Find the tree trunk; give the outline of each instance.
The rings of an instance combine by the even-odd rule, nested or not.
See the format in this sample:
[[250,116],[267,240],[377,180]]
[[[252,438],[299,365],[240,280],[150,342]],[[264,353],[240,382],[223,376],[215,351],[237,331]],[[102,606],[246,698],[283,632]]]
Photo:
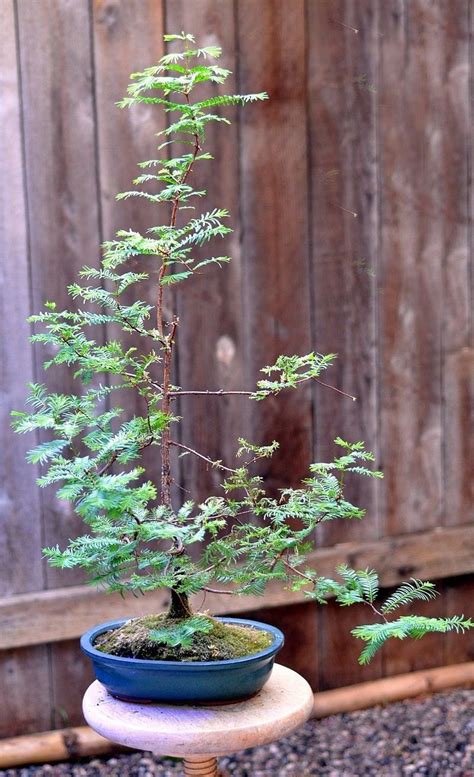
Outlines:
[[171,589],[171,601],[168,613],[168,618],[175,619],[181,619],[189,617],[193,615],[187,594],[180,593],[173,589]]

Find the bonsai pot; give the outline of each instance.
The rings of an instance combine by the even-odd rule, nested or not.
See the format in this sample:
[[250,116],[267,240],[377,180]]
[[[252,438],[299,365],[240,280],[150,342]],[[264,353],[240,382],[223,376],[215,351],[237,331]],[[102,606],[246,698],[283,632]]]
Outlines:
[[190,662],[141,659],[116,656],[99,651],[94,646],[97,637],[103,633],[122,626],[128,619],[106,622],[91,629],[81,637],[81,649],[92,660],[96,677],[114,697],[124,700],[139,702],[200,703],[224,703],[248,698],[258,692],[270,677],[276,653],[283,647],[284,637],[280,630],[272,626],[251,620],[234,618],[219,618],[220,622],[260,629],[274,635],[272,644],[260,652],[234,659]]

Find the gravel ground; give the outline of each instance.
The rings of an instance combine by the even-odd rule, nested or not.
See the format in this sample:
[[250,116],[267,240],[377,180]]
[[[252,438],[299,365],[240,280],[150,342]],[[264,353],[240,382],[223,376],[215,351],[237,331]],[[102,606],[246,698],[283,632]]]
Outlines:
[[[375,775],[379,777],[422,777],[474,777],[474,691],[459,691],[441,694],[419,701],[410,701],[353,713],[334,716],[319,721],[313,720],[289,737],[275,744],[246,751],[236,756],[221,759],[220,763],[228,777],[309,777],[313,775],[325,775],[329,777],[357,777]],[[179,763],[167,759],[159,760],[147,753],[135,753],[102,760],[93,759],[87,762],[25,767],[15,770],[0,771],[0,777],[175,777],[182,773]]]

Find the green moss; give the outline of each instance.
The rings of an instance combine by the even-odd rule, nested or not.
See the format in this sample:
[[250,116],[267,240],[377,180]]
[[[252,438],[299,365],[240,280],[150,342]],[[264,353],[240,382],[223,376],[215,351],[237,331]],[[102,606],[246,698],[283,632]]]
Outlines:
[[177,620],[168,618],[166,614],[155,616],[148,616],[131,620],[117,629],[106,632],[97,638],[94,647],[102,652],[118,656],[157,660],[190,661],[209,661],[236,658],[256,653],[271,645],[274,637],[268,632],[253,628],[226,624],[206,615],[202,615],[212,624],[210,631],[194,634],[191,646],[178,646],[174,647],[158,642],[151,638],[151,632],[159,628],[176,627]]

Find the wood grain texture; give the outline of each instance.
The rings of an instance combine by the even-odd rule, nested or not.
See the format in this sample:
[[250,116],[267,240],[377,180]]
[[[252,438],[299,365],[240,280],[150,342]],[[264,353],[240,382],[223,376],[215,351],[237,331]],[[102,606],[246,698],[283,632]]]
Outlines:
[[[74,306],[66,290],[67,284],[77,281],[77,272],[85,264],[97,264],[97,247],[100,239],[98,197],[96,185],[95,145],[89,5],[86,0],[36,3],[18,0],[18,15],[23,97],[25,148],[25,179],[29,202],[29,232],[31,252],[32,308],[40,311],[46,299],[55,299],[59,310]],[[53,488],[42,491],[44,530],[43,544],[64,546],[68,539],[82,532],[83,528],[69,504],[56,498]],[[64,646],[50,649],[50,671],[51,723],[62,725],[61,716],[64,700],[73,695],[66,667],[70,662],[77,679],[80,665],[74,652]],[[44,375],[41,368],[44,359],[52,356],[52,348],[35,346],[35,371],[52,391],[69,392],[81,391],[69,368],[54,368]],[[81,570],[68,575],[60,570],[47,567],[46,586],[69,585],[85,579]],[[103,337],[102,328],[97,328],[93,335],[99,343]]]
[[356,626],[373,623],[377,620],[369,608],[362,605],[354,605],[350,607],[341,607],[333,601],[329,601],[324,607],[324,612],[319,620],[319,638],[320,672],[319,687],[322,691],[333,688],[378,679],[382,673],[382,662],[380,654],[376,655],[369,665],[363,666],[358,665],[358,658],[364,645],[362,641],[352,636],[350,632]]
[[[29,212],[29,231],[31,251],[32,307],[34,312],[42,310],[45,300],[54,299],[60,311],[67,307],[74,308],[74,303],[67,293],[67,285],[77,281],[77,272],[85,263],[97,263],[97,248],[99,241],[92,92],[91,84],[92,72],[88,3],[84,0],[67,0],[58,4],[52,0],[39,3],[19,0],[18,9],[24,119],[26,188],[31,206]],[[44,545],[63,545],[83,529],[68,503],[55,498],[54,488],[42,491],[44,522]],[[67,393],[81,390],[68,367],[55,367],[45,374],[41,368],[44,360],[53,356],[53,347],[36,345],[34,351],[36,373],[49,389]],[[83,574],[76,570],[68,574],[61,570],[47,567],[47,586],[68,585],[83,579]],[[99,330],[96,334],[99,341],[103,333]]]
[[[443,587],[443,593],[446,599],[446,614],[449,616],[457,614],[463,614],[467,617],[474,618],[474,578],[472,574],[468,577],[460,578],[456,580],[449,580]],[[474,660],[474,629],[463,635],[458,635],[454,633],[448,634],[446,638],[445,651],[445,660],[448,664]]]
[[473,159],[472,131],[474,112],[469,48],[473,45],[469,30],[473,9],[472,4],[466,0],[456,0],[444,8],[444,26],[442,40],[444,63],[443,117],[444,122],[441,153],[444,210],[443,219],[443,325],[442,329],[443,403],[444,520],[447,525],[474,522],[474,434],[474,350],[472,318],[473,300],[471,279],[472,271],[472,181]]
[[[245,336],[247,340],[247,373],[250,386],[257,379],[259,368],[272,363],[279,354],[305,354],[311,350],[311,332],[309,282],[307,196],[305,76],[305,21],[303,0],[284,3],[267,0],[240,0],[238,4],[239,66],[239,87],[240,91],[268,91],[271,100],[254,110],[250,109],[241,113],[241,206]],[[252,408],[252,441],[265,445],[276,439],[280,444],[280,451],[261,467],[260,473],[271,493],[282,487],[298,484],[307,474],[312,455],[313,424],[311,390],[307,385],[296,392],[289,392],[274,398],[270,397]]]
[[[355,402],[319,385],[315,389],[316,460],[330,461],[338,452],[332,441],[338,435],[348,440],[364,440],[368,449],[377,453],[376,423],[377,419],[376,368],[375,296],[378,267],[378,218],[377,155],[378,5],[374,2],[330,2],[308,3],[308,52],[307,95],[310,125],[308,151],[311,174],[311,252],[314,349],[324,353],[338,353],[338,359],[324,380],[357,398]],[[355,661],[359,647],[348,634],[363,615],[352,610],[337,612],[334,604],[320,610],[318,627],[321,661],[320,688],[379,677],[381,670],[380,657],[362,671]],[[318,540],[329,545],[337,541],[376,538],[381,532],[376,499],[377,482],[363,478],[347,478],[348,499],[367,510],[366,520],[319,527]]]
[[[428,669],[443,665],[445,661],[446,634],[429,634],[420,642],[413,640],[407,640],[401,641],[394,639],[388,641],[381,652],[383,674],[390,676],[420,670]],[[428,602],[421,602],[410,608],[401,608],[397,611],[397,615],[408,615],[414,612],[418,615],[429,617],[446,617],[446,602],[443,582],[438,586],[441,596],[435,600]],[[387,595],[393,592],[389,590]]]
[[382,259],[379,317],[383,343],[381,362],[381,393],[383,398],[380,431],[385,473],[384,504],[386,531],[390,534],[426,529],[440,522],[442,516],[441,397],[441,325],[443,239],[442,228],[444,213],[443,188],[440,184],[444,114],[448,111],[442,86],[445,73],[443,53],[444,25],[449,5],[416,0],[408,4],[391,0],[381,4],[381,67],[380,124],[383,200]]
[[[274,607],[264,607],[251,611],[251,619],[277,626],[285,635],[285,643],[278,655],[278,662],[295,671],[303,677],[316,692],[319,687],[319,666],[322,658],[318,652],[318,605],[309,601],[292,604],[290,598],[284,604],[282,595],[281,605]],[[244,610],[243,617],[248,617],[249,613]]]
[[[322,0],[308,5],[307,41],[308,49],[307,96],[309,116],[308,156],[311,179],[311,286],[313,313],[314,348],[321,353],[338,353],[338,359],[323,380],[358,398],[355,402],[321,386],[315,386],[316,424],[316,451],[318,460],[331,460],[338,451],[332,440],[338,435],[348,440],[364,440],[368,449],[377,453],[376,424],[377,403],[376,390],[376,345],[375,296],[378,268],[377,110],[378,106],[378,3],[371,0]],[[381,535],[376,506],[376,481],[358,477],[347,479],[347,497],[368,511],[366,521],[343,522],[321,527],[321,541],[327,544],[353,539],[373,539]]]
[[[312,457],[330,455],[334,435],[364,438],[387,473],[378,498],[369,481],[354,484],[349,496],[368,509],[367,521],[325,529],[318,539],[326,545],[311,561],[330,575],[338,561],[378,568],[385,586],[412,575],[436,579],[473,572],[472,426],[474,385],[472,325],[472,74],[472,3],[389,0],[287,0],[93,0],[0,0],[2,27],[0,116],[2,120],[1,189],[1,443],[8,455],[0,456],[0,576],[6,598],[0,608],[3,644],[0,684],[9,703],[0,710],[1,735],[61,724],[61,712],[78,721],[77,699],[89,676],[76,649],[61,641],[46,650],[44,639],[73,639],[83,628],[118,612],[107,598],[89,599],[75,574],[47,570],[49,593],[29,597],[44,586],[40,546],[64,541],[82,526],[50,493],[35,491],[35,472],[22,458],[34,441],[9,433],[9,409],[22,406],[26,381],[34,378],[46,351],[31,353],[25,316],[49,298],[66,305],[65,287],[83,263],[97,263],[99,242],[120,227],[145,228],[161,216],[134,201],[114,203],[115,192],[129,188],[137,160],[156,155],[153,133],[164,125],[146,106],[122,113],[113,104],[124,92],[129,73],[157,60],[161,53],[164,18],[169,31],[187,28],[205,42],[221,42],[238,91],[269,90],[271,101],[243,109],[237,123],[210,136],[217,159],[201,179],[209,190],[209,204],[229,207],[236,230],[228,245],[234,264],[191,282],[181,304],[181,343],[176,376],[190,387],[249,387],[277,353],[337,350],[339,364],[327,380],[360,397],[355,404],[319,386],[256,405],[242,400],[182,399],[182,440],[199,445],[214,457],[230,458],[238,434],[263,443],[279,438],[282,453],[260,471],[271,491],[300,482]],[[306,628],[308,644],[320,638],[321,687],[360,680],[347,613],[331,605],[313,619],[296,596],[300,635]],[[426,640],[386,654],[383,669],[387,673],[441,659],[440,646]],[[205,605],[218,612],[285,607],[290,599],[282,587],[271,586],[265,601],[207,596]],[[203,496],[220,486],[213,470],[200,469],[186,457],[178,497]],[[472,614],[471,582],[461,578],[444,589],[446,612]],[[472,658],[472,635],[445,638],[444,660]],[[27,646],[30,607],[34,609],[40,646]],[[57,389],[69,391],[74,384],[64,372],[48,373]],[[23,703],[33,684],[44,702]],[[308,677],[320,669],[300,652]],[[280,616],[290,630],[294,617],[289,607]],[[7,650],[10,636],[26,649]],[[150,465],[158,472],[158,458],[152,453]],[[131,397],[126,410],[140,409]]]
[[[23,181],[21,96],[14,5],[10,0],[0,0],[0,27],[2,31],[2,44],[0,50],[0,180],[9,183],[0,190],[0,241],[2,248],[0,267],[0,428],[0,582],[2,596],[43,588],[44,575],[40,552],[43,544],[40,499],[35,482],[36,473],[33,467],[25,468],[25,455],[32,441],[22,436],[14,439],[10,424],[10,410],[22,408],[25,393],[24,382],[34,380],[34,367],[31,349],[28,343],[29,327],[25,320],[31,311],[27,222],[27,205]],[[49,727],[49,674],[47,648],[8,651],[0,657],[0,671],[3,702],[0,706],[0,736],[16,733],[21,725],[26,733],[44,725]],[[38,694],[25,706],[25,698],[34,684]]]
[[[96,624],[106,620],[150,614],[164,610],[169,604],[168,592],[164,590],[153,592],[142,598],[127,597],[123,599],[117,594],[110,595],[87,586],[70,586],[60,589],[34,592],[6,597],[0,601],[0,651],[15,647],[73,639]],[[344,563],[355,568],[374,568],[378,570],[381,586],[385,588],[397,585],[410,576],[435,580],[474,572],[474,527],[459,527],[387,539],[373,543],[342,543],[331,548],[324,548],[310,555],[307,563],[324,576],[332,576],[338,564]],[[217,614],[236,614],[264,609],[277,622],[281,617],[283,625],[288,624],[288,633],[299,618],[297,609],[293,612],[294,606],[308,602],[303,592],[288,592],[280,582],[268,585],[265,596],[234,597],[208,593],[194,596],[193,605],[197,610],[205,609]],[[314,634],[320,628],[312,622],[312,610],[301,610],[305,617],[308,644],[313,644]],[[289,608],[272,614],[270,608]],[[336,618],[337,611],[331,614]]]
[[[183,390],[246,389],[244,364],[248,355],[244,332],[242,297],[244,293],[240,249],[239,206],[239,141],[237,115],[258,112],[259,105],[243,108],[226,108],[223,113],[233,125],[210,124],[203,148],[213,155],[214,161],[197,163],[193,171],[193,185],[208,192],[200,201],[199,212],[223,206],[231,213],[227,224],[235,231],[220,243],[215,241],[195,252],[198,259],[222,254],[231,256],[231,262],[221,269],[211,266],[177,288],[177,305],[180,322],[178,330],[178,378]],[[247,436],[249,400],[243,397],[189,397],[180,399],[181,442],[212,458],[232,463],[238,444],[238,437]],[[216,88],[202,88],[191,95],[193,100],[204,99],[216,93],[228,94],[237,92],[236,33],[233,4],[210,0],[196,0],[191,4],[183,0],[170,0],[166,5],[167,33],[179,30],[191,31],[200,46],[219,45],[223,51],[222,66],[234,71],[225,84]],[[182,461],[184,491],[181,495],[181,501],[187,498],[201,500],[213,493],[221,494],[222,475],[193,456],[186,456]]]
[[84,691],[95,678],[91,662],[81,651],[78,638],[50,645],[53,671],[51,685],[53,702],[51,712],[51,728],[61,728],[65,726],[71,726],[82,725],[84,721],[82,710],[82,699]]
[[308,719],[311,713],[314,701],[310,686],[303,678],[288,668],[275,664],[269,679],[259,693],[247,700],[219,705],[204,705],[192,706],[154,703],[142,704],[120,701],[112,697],[97,680],[88,688],[84,698],[84,714],[89,725],[101,735],[126,746],[174,756],[223,755],[275,741],[291,732]]
[[[159,223],[165,215],[164,209],[135,197],[120,201],[114,200],[117,193],[134,189],[132,181],[140,173],[137,162],[158,157],[156,133],[164,129],[166,120],[162,112],[152,105],[141,105],[121,110],[114,104],[126,94],[130,75],[156,63],[164,52],[163,39],[163,4],[154,0],[131,0],[125,3],[120,0],[94,0],[92,21],[93,27],[95,110],[97,121],[97,147],[99,195],[102,239],[113,240],[118,229],[133,229],[143,233],[150,227]],[[134,392],[122,391],[116,400],[128,418],[144,412],[144,404]],[[156,275],[149,280],[133,287],[124,296],[124,301],[129,305],[139,296],[150,304],[154,302],[154,282]],[[149,344],[137,335],[124,334],[117,326],[107,326],[107,336],[120,339],[127,348],[134,347],[147,350]],[[162,464],[157,447],[144,451],[143,462],[152,481],[157,482]],[[130,269],[139,272],[153,272],[157,269],[148,258],[138,257],[131,262]]]

